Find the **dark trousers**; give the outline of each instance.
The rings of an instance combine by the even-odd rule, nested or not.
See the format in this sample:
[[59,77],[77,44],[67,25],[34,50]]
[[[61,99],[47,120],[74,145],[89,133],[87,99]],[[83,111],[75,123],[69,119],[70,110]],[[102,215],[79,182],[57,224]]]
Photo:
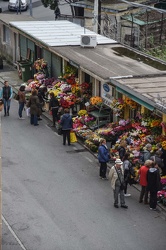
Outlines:
[[57,118],[58,108],[52,108],[52,114],[53,120],[53,124],[55,127],[55,122],[59,119]]
[[144,203],[147,204],[148,202],[148,194],[147,187],[146,186],[142,186],[141,188],[140,199],[139,197],[139,202],[142,202],[143,200],[144,197]]
[[105,162],[101,162],[100,165],[100,172],[99,173],[100,177],[105,178],[106,178],[107,167],[107,163]]
[[70,130],[64,130],[62,131],[63,133],[63,145],[67,144],[66,143],[66,139],[67,137],[68,145],[70,145]]
[[150,191],[150,200],[149,204],[150,208],[156,209],[157,203],[157,191],[153,190],[154,191]]
[[32,125],[36,126],[38,121],[37,114],[36,115],[32,115],[31,113],[30,121],[31,125]]

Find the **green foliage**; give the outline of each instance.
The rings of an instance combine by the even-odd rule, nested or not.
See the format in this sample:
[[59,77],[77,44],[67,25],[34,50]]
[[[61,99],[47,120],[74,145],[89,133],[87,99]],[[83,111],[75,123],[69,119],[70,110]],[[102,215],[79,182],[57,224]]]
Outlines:
[[45,8],[49,7],[51,10],[55,10],[55,7],[59,6],[58,5],[59,0],[58,2],[58,0],[41,0],[42,3]]

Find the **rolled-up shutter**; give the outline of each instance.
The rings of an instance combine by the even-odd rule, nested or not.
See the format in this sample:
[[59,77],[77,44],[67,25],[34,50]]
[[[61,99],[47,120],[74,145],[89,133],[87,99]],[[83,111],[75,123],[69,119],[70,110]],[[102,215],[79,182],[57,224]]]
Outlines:
[[51,52],[47,51],[48,50],[43,49],[43,54],[42,52],[43,56],[43,58],[46,62],[47,60],[48,68],[48,73],[50,78],[51,76]]
[[20,35],[20,55],[22,59],[26,59],[27,53],[27,40],[24,36]]
[[52,60],[51,69],[51,73],[53,77],[58,78],[58,76],[60,76],[62,72],[62,58],[61,58],[58,56],[54,54],[52,54]]

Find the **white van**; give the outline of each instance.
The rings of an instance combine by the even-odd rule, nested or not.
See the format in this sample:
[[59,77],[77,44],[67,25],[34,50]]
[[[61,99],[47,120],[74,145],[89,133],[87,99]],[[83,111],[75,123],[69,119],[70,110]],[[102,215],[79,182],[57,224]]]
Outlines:
[[[16,9],[16,4],[17,0],[9,0],[8,8],[11,12],[11,10],[16,10],[17,8]],[[29,3],[29,1],[27,0],[20,0],[21,2],[21,11],[26,10],[27,10]]]

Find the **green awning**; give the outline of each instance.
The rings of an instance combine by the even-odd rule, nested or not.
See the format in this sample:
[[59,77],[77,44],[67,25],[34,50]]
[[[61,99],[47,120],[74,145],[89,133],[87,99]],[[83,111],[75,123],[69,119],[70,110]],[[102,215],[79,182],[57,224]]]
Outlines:
[[154,110],[154,107],[146,102],[135,96],[122,89],[118,87],[116,87],[116,90],[121,93],[130,98],[141,105],[142,106],[143,106],[148,109],[152,111]]

